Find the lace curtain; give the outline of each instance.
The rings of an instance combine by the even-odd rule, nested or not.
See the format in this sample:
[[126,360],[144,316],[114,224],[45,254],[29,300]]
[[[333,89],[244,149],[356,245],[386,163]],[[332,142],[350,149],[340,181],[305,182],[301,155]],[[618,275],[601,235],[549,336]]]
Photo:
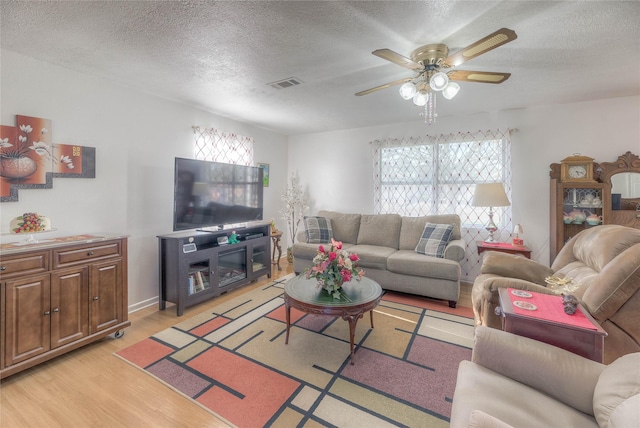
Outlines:
[[[509,130],[494,130],[410,138],[377,140],[372,142],[374,154],[374,209],[376,213],[395,213],[405,216],[418,216],[455,213],[460,216],[462,237],[467,243],[467,256],[461,263],[463,279],[469,281],[479,274],[480,259],[477,253],[476,241],[485,239],[489,234],[483,229],[489,220],[489,207],[471,207],[475,183],[503,182],[507,196],[511,201],[511,147]],[[495,237],[501,241],[508,241],[513,227],[510,207],[494,207],[494,220],[498,227]]]
[[214,128],[208,128],[202,129],[197,126],[193,126],[195,137],[194,153],[195,159],[242,165],[253,166],[254,162],[254,142],[253,138],[243,136],[232,133],[222,133]]

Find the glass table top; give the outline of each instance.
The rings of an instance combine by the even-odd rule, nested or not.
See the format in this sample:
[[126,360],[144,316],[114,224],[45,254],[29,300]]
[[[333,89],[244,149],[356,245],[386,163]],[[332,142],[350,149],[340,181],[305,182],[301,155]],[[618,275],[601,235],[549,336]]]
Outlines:
[[318,286],[317,279],[306,279],[303,275],[299,275],[285,283],[285,294],[290,297],[296,300],[304,303],[335,307],[359,305],[373,301],[381,297],[382,291],[381,286],[376,282],[364,276],[360,281],[354,280],[348,282],[343,285],[340,299],[335,299],[325,290]]

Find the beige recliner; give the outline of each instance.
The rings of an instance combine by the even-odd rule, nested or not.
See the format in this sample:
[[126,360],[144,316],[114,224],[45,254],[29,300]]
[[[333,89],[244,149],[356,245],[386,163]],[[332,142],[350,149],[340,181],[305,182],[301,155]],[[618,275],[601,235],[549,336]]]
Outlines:
[[494,312],[499,303],[498,288],[508,287],[548,294],[556,294],[545,282],[545,278],[551,276],[570,279],[580,287],[573,293],[608,334],[605,340],[604,362],[608,363],[625,354],[640,351],[640,230],[617,225],[603,225],[584,230],[574,237],[563,247],[550,268],[521,256],[496,252],[485,252],[480,274],[473,283],[472,298],[475,324],[497,328],[501,328],[501,318]]
[[608,366],[601,364],[548,344],[494,329],[481,326],[476,329],[475,343],[471,361],[462,361],[459,366],[451,413],[450,427],[490,427],[494,428],[519,427],[579,427],[636,428],[640,426],[640,353],[632,353],[621,357]]

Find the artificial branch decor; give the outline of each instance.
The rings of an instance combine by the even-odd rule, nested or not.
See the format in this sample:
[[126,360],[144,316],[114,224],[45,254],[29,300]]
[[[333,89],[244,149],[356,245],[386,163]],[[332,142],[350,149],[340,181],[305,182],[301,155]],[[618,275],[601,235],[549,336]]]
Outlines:
[[285,204],[281,212],[282,219],[286,221],[289,233],[290,233],[291,244],[293,244],[300,223],[309,209],[306,197],[299,182],[299,178],[297,174],[291,174],[289,183],[282,196],[282,199]]

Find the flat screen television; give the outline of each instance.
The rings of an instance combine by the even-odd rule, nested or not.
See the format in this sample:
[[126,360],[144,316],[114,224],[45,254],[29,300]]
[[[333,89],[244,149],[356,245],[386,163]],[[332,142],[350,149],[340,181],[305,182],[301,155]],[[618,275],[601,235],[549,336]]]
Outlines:
[[263,219],[263,169],[255,167],[181,158],[175,158],[173,231],[215,227],[222,228],[227,225],[249,222]]

